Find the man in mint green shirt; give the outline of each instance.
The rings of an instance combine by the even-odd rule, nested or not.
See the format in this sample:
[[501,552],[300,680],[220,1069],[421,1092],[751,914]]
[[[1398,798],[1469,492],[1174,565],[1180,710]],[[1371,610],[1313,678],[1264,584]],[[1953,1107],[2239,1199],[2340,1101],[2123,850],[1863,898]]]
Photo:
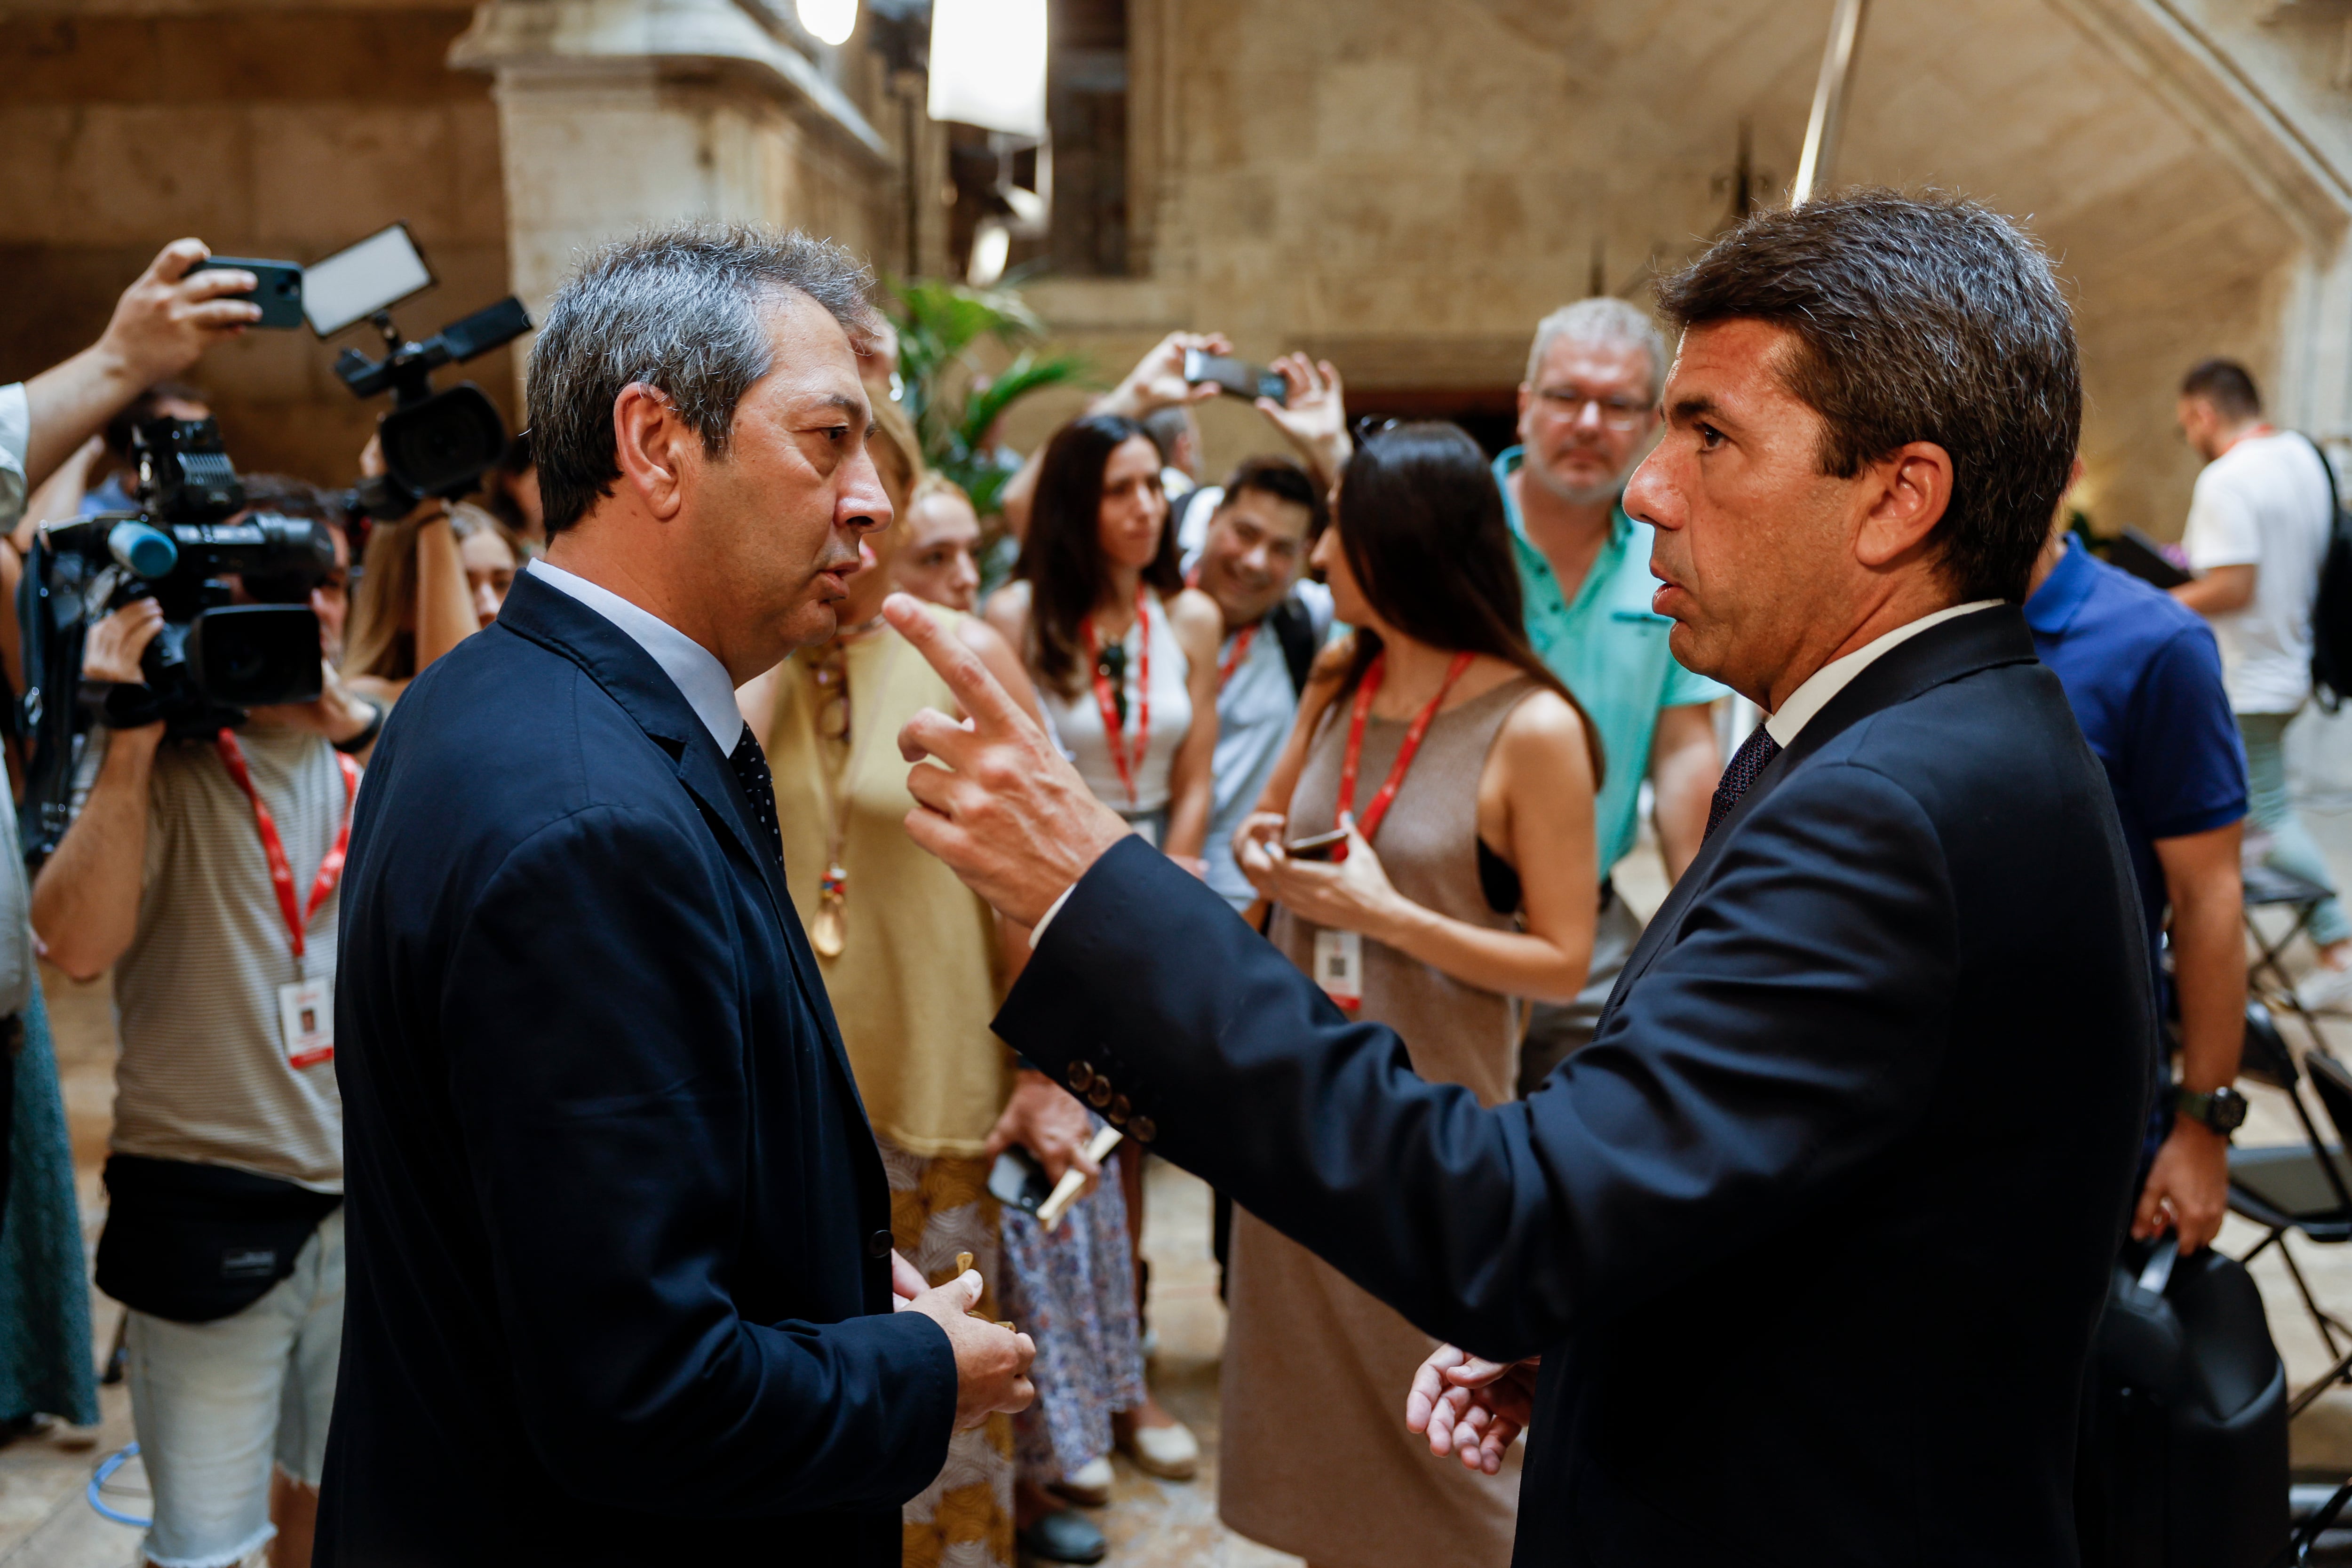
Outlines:
[[[1646,316],[1622,300],[1597,297],[1558,310],[1539,323],[1518,397],[1520,446],[1503,452],[1494,465],[1511,527],[1530,642],[1587,710],[1602,744],[1606,776],[1595,806],[1600,866],[1605,874],[1635,843],[1641,783],[1653,784],[1654,826],[1669,876],[1678,878],[1696,853],[1722,764],[1711,706],[1727,689],[1680,667],[1667,648],[1672,621],[1652,610],[1651,528],[1628,519],[1618,500],[1657,426],[1667,358],[1664,340]],[[1584,992],[1570,1005],[1536,1005],[1523,1052],[1520,1090],[1529,1092],[1571,1051],[1585,1043],[1640,931],[1640,923],[1605,881],[1591,968]]]

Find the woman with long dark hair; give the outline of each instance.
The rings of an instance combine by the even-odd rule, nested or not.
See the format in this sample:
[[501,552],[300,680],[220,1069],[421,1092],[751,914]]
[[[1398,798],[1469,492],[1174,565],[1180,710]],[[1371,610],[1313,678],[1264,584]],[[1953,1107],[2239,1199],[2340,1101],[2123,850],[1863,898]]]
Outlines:
[[1097,415],[1076,420],[1054,436],[1043,461],[1014,580],[990,600],[986,617],[1024,656],[1059,741],[1094,792],[1171,857],[1198,866],[1211,806],[1215,728],[1215,658],[1223,624],[1213,601],[1184,585],[1160,483],[1159,452],[1140,425],[1121,416]]
[[[1603,764],[1583,710],[1528,645],[1501,500],[1483,454],[1457,426],[1420,423],[1364,441],[1343,472],[1335,516],[1313,553],[1352,637],[1328,650],[1305,692],[1288,748],[1235,843],[1238,864],[1274,909],[1268,935],[1353,1016],[1395,1027],[1423,1078],[1467,1085],[1488,1106],[1515,1096],[1522,1000],[1566,1001],[1585,981],[1599,907],[1593,804]],[[1511,1556],[1517,1481],[1516,1461],[1494,1478],[1435,1461],[1401,1423],[1402,1395],[1436,1343],[1330,1268],[1244,1211],[1236,1211],[1231,1248],[1220,1508],[1238,1531],[1326,1568],[1507,1563]],[[1318,1412],[1310,1436],[1299,1432],[1300,1410]]]
[[[1218,647],[1223,621],[1213,599],[1184,586],[1155,445],[1137,421],[1100,413],[1067,424],[1045,447],[1013,580],[990,600],[985,616],[1024,658],[1052,732],[1095,794],[1152,842],[1199,876],[1212,802]],[[1120,1257],[1038,1237],[1015,1215],[1004,1223],[1010,1279],[1055,1277],[1048,1296],[1089,1303],[1087,1342],[1099,1347],[1086,1371],[1045,1369],[1035,1414],[1017,1424],[1025,1472],[1061,1472],[1059,1490],[1090,1503],[1108,1500],[1114,1438],[1151,1475],[1189,1480],[1200,1462],[1197,1439],[1150,1394],[1137,1339],[1146,1287],[1139,1246],[1143,1199],[1141,1148],[1130,1142],[1118,1152],[1117,1178],[1096,1201],[1118,1201],[1127,1244]],[[1039,1429],[1050,1429],[1052,1455],[1028,1442]]]

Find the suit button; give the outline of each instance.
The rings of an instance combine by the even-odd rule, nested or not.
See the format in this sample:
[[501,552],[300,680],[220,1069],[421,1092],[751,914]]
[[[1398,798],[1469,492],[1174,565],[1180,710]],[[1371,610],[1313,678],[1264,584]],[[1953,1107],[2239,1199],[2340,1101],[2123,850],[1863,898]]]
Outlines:
[[1088,1103],[1098,1110],[1108,1106],[1113,1097],[1113,1090],[1108,1079],[1097,1076],[1087,1091],[1085,1097]]
[[1128,1128],[1128,1134],[1139,1143],[1149,1144],[1156,1138],[1156,1123],[1148,1116],[1136,1116]]
[[1095,1070],[1090,1063],[1084,1060],[1077,1060],[1069,1064],[1066,1072],[1066,1079],[1070,1089],[1076,1093],[1084,1094],[1095,1079]]
[[1108,1118],[1116,1125],[1123,1127],[1127,1124],[1131,1114],[1131,1105],[1126,1095],[1116,1095],[1108,1109]]
[[891,1233],[886,1230],[877,1230],[870,1235],[866,1243],[866,1251],[869,1258],[878,1260],[887,1258],[892,1252],[894,1244]]

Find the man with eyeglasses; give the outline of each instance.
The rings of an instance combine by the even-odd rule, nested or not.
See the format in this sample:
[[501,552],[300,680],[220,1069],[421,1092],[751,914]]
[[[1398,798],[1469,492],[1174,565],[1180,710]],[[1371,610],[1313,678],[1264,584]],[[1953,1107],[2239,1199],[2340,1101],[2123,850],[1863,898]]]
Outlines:
[[1651,528],[1628,519],[1619,498],[1660,425],[1659,395],[1669,367],[1664,341],[1648,317],[1623,300],[1598,296],[1561,308],[1538,323],[1518,396],[1518,445],[1495,459],[1524,591],[1527,630],[1537,651],[1582,703],[1602,740],[1605,773],[1596,805],[1602,902],[1587,986],[1572,1004],[1536,1005],[1522,1054],[1520,1092],[1531,1092],[1568,1054],[1591,1039],[1598,1017],[1643,928],[1605,876],[1634,846],[1642,781],[1653,784],[1654,826],[1668,875],[1678,879],[1698,850],[1722,763],[1711,706],[1727,689],[1682,667],[1667,648],[1672,621],[1652,610]]

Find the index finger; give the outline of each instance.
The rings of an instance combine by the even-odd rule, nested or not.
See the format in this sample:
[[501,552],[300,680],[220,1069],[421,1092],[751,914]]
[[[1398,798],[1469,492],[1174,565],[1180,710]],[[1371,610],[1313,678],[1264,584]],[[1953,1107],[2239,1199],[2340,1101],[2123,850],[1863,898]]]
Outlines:
[[996,734],[1018,729],[1025,716],[974,652],[927,610],[922,602],[905,593],[893,593],[885,601],[884,615],[888,623],[917,648],[950,689],[980,733]]
[[190,237],[173,241],[159,252],[148,269],[151,275],[163,282],[177,282],[185,277],[191,268],[210,256],[209,247],[200,239]]

